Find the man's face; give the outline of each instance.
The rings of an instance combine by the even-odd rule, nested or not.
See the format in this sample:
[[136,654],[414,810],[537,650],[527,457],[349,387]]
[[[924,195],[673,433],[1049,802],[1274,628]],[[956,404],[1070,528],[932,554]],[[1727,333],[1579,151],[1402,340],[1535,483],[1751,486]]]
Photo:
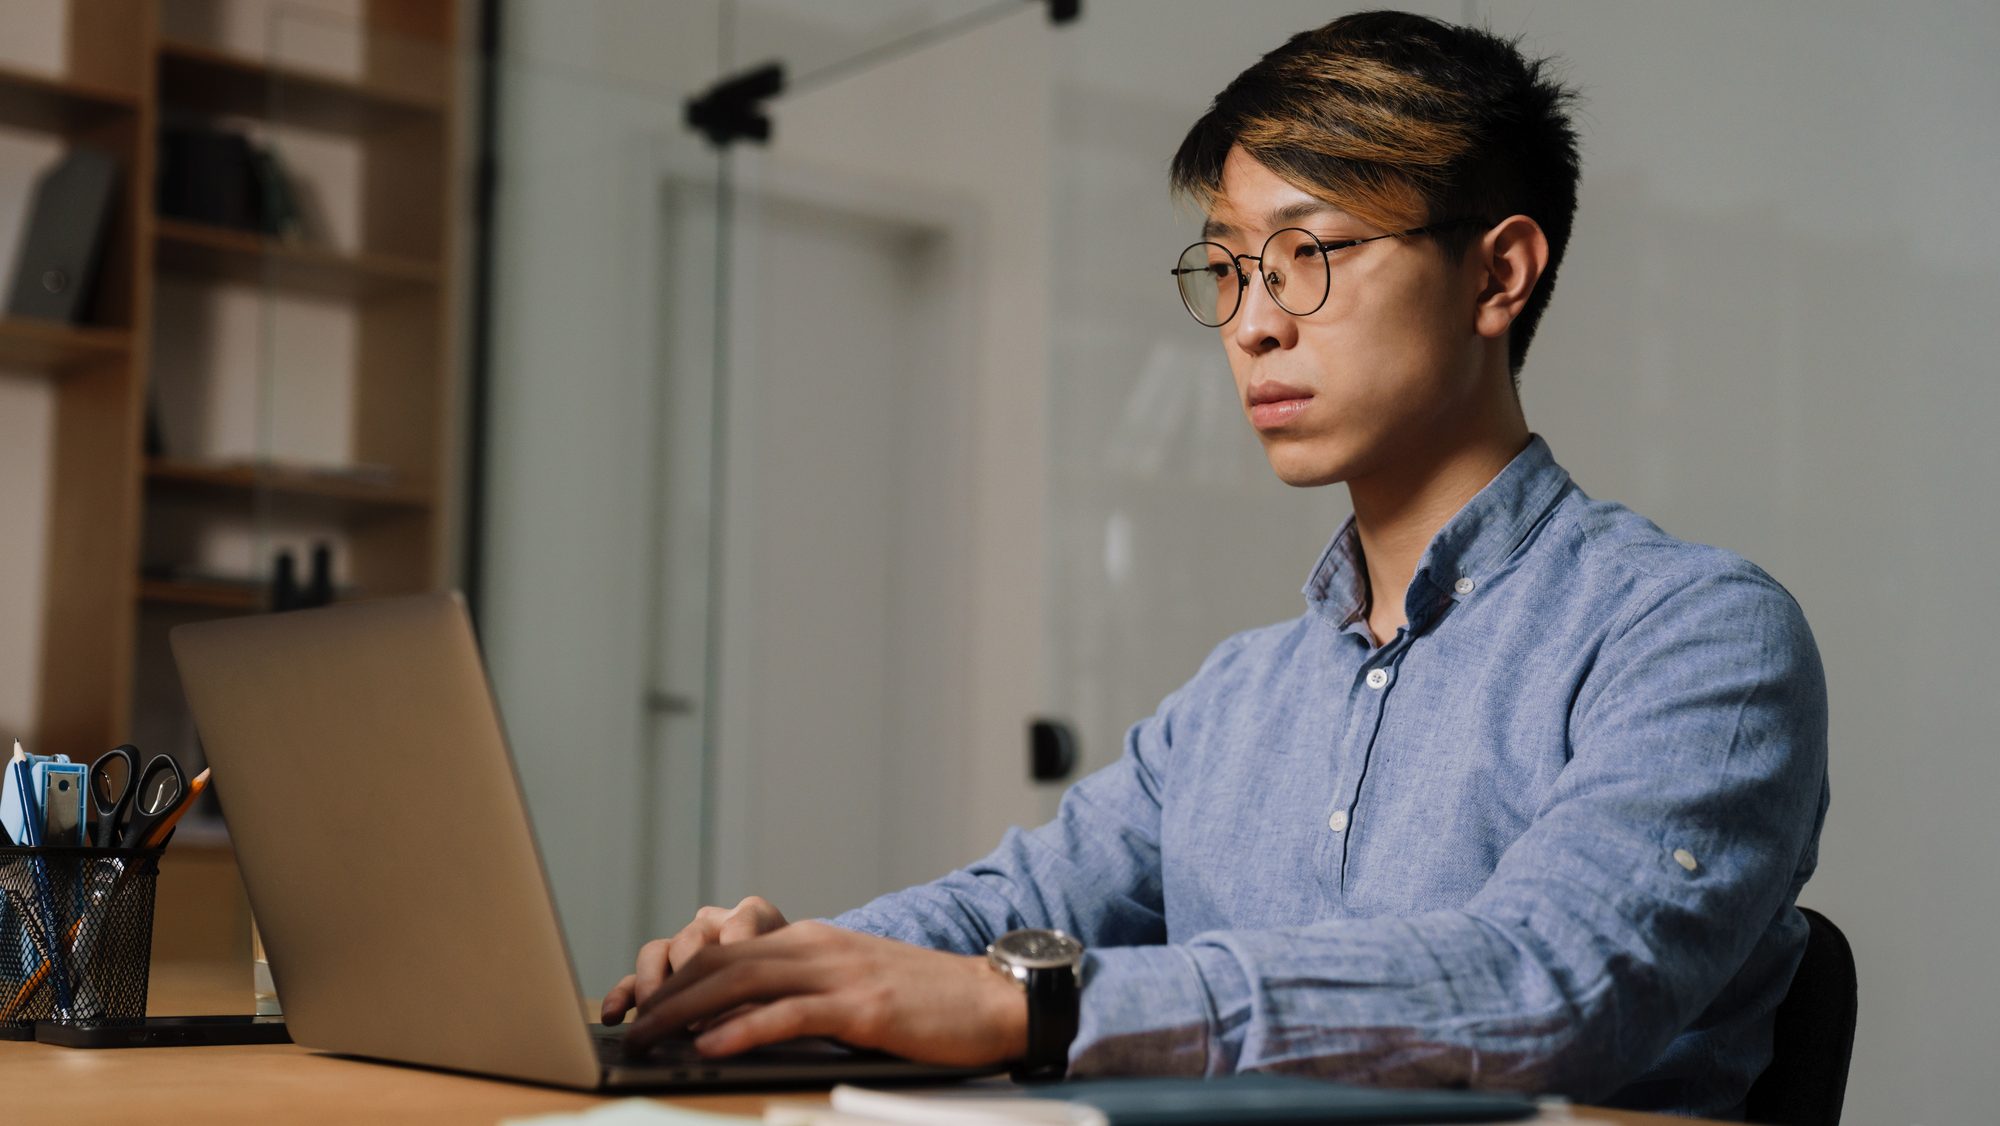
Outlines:
[[[1421,237],[1378,241],[1330,252],[1331,282],[1324,306],[1304,318],[1281,310],[1259,279],[1255,262],[1243,263],[1251,282],[1235,315],[1219,329],[1240,401],[1278,477],[1295,487],[1343,482],[1393,467],[1451,439],[1468,414],[1481,410],[1479,337],[1473,331],[1474,298],[1480,281],[1476,272],[1446,262],[1431,242]],[[1226,158],[1219,195],[1210,210],[1211,239],[1235,253],[1256,255],[1273,230],[1294,226],[1333,241],[1385,234],[1286,183],[1238,147]],[[1288,218],[1276,214],[1285,207],[1313,206],[1311,215]]]

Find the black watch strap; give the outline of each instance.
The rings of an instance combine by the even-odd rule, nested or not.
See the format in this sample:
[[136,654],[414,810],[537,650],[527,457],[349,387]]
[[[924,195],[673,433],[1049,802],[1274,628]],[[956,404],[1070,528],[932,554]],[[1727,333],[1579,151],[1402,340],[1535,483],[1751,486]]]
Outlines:
[[1077,1032],[1080,1001],[1078,975],[1073,965],[1052,968],[1028,970],[1026,974],[1027,1026],[1027,1054],[1011,1073],[1014,1080],[1021,1083],[1051,1082],[1064,1078],[1067,1072],[1069,1050]]

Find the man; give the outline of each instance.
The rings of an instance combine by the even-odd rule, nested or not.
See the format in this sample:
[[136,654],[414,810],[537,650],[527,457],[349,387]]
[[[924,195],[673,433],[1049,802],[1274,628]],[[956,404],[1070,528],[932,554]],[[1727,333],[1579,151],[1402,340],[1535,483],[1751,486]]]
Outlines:
[[[1280,479],[1297,486],[1346,483],[1355,511],[1312,572],[1301,617],[1225,640],[1191,681],[1130,730],[1121,760],[1075,784],[1052,824],[1008,836],[984,861],[823,923],[790,924],[764,900],[705,910],[675,938],[648,944],[603,1006],[608,1022],[637,1007],[628,1042],[640,1047],[693,1026],[700,1050],[720,1054],[810,1033],[942,1063],[1022,1062],[1073,1075],[1288,1070],[1377,1084],[1515,1087],[1640,1108],[1732,1116],[1770,1057],[1771,1018],[1802,953],[1806,929],[1794,899],[1813,869],[1826,802],[1824,674],[1801,610],[1775,581],[1736,555],[1675,540],[1631,511],[1583,494],[1525,423],[1515,382],[1568,240],[1578,165],[1565,91],[1503,39],[1405,14],[1366,12],[1296,36],[1234,80],[1189,134],[1171,166],[1175,190],[1202,204],[1205,232],[1174,266],[1188,311],[1218,329],[1247,415]],[[1058,929],[1082,941],[1080,956],[1046,933],[1027,940],[1082,987],[1071,997],[1006,940],[997,960],[1038,984],[1031,997],[980,954],[1008,932]]]

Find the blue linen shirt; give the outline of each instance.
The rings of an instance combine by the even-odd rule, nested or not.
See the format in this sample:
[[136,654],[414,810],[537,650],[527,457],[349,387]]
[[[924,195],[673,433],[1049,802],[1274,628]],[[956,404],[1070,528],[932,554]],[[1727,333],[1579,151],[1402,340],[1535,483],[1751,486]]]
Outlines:
[[992,855],[931,883],[885,896],[832,922],[934,948],[973,954],[1015,927],[1060,927],[1088,944],[1072,1076],[1290,1071],[1382,1085],[1515,1088],[1634,1108],[1733,1117],[1771,1054],[1772,1015],[1802,955],[1807,927],[1794,902],[1813,869],[1828,798],[1824,672],[1800,607],[1773,578],[1729,551],[1681,542],[1623,506],[1587,497],[1537,437],[1430,542],[1404,598],[1408,625],[1378,646],[1367,629],[1368,583],[1351,519],[1313,570],[1300,618],[1228,638],[1155,714],[1130,728],[1121,758],[1073,785],[1049,825],[1010,832]]

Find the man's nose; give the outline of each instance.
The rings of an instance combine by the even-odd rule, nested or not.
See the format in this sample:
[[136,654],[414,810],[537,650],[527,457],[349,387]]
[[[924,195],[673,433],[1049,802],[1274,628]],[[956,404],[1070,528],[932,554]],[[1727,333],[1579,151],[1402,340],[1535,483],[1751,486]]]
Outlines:
[[1261,262],[1256,272],[1248,274],[1250,283],[1245,289],[1242,305],[1233,324],[1232,329],[1237,346],[1252,354],[1259,354],[1291,345],[1296,339],[1296,318],[1280,307],[1264,283]]

